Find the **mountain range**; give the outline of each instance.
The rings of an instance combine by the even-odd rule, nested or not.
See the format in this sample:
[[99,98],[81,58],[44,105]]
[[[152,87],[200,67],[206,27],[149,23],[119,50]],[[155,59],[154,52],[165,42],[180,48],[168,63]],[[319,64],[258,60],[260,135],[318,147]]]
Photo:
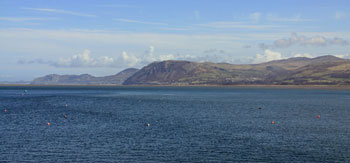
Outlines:
[[96,77],[88,74],[74,75],[62,75],[52,74],[37,78],[32,81],[31,84],[38,85],[121,85],[125,80],[136,72],[138,71],[138,69],[132,68],[128,68],[114,75],[107,76],[103,77]]
[[328,55],[315,58],[298,57],[281,60],[272,61],[259,64],[239,64],[217,63],[206,62],[202,63],[186,61],[171,60],[158,62],[154,62],[146,66],[139,70],[135,69],[127,69],[115,75],[103,77],[94,77],[88,74],[78,75],[48,75],[34,80],[31,84],[102,84],[145,85],[250,85],[255,84],[278,85],[329,85],[350,84],[350,60]]

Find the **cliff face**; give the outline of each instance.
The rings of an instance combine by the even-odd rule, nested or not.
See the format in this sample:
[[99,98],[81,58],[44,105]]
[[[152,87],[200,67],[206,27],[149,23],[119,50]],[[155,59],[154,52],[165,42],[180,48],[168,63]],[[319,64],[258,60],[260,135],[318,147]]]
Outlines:
[[257,64],[237,65],[221,63],[200,63],[185,61],[171,61],[155,62],[143,68],[122,83],[125,85],[192,85],[215,84],[221,85],[232,84],[314,84],[350,84],[350,60],[338,58],[333,56],[321,56],[323,57],[311,58],[294,58]]
[[32,81],[31,84],[52,85],[90,85],[109,84],[113,84],[120,85],[129,77],[135,73],[139,69],[129,68],[131,69],[126,69],[122,71],[115,75],[108,76],[102,77],[96,77],[88,74],[76,75],[59,75],[55,74],[47,75],[46,76],[37,78]]

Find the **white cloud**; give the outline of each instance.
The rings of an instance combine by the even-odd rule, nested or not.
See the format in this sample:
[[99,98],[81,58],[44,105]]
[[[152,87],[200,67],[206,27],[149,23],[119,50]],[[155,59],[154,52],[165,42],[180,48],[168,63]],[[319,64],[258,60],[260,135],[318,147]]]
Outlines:
[[90,55],[90,51],[86,49],[82,54],[80,54],[74,55],[68,58],[61,58],[56,62],[54,62],[50,65],[57,67],[74,67],[72,68],[89,67],[93,68],[100,67],[135,67],[133,66],[139,67],[140,65],[141,59],[132,54],[128,54],[126,51],[122,51],[121,55],[118,56],[120,57],[114,58],[108,56],[96,57],[91,57]]
[[252,21],[256,22],[260,20],[262,14],[258,12],[253,12],[255,13],[251,13],[249,16],[249,17]]
[[345,58],[345,55],[339,54],[337,55],[333,55],[339,58]]
[[122,65],[123,63],[130,67],[137,66],[135,65],[139,64],[140,60],[141,59],[139,59],[133,55],[128,55],[127,52],[123,51],[122,54],[122,58],[121,56],[122,60]]
[[32,60],[21,59],[16,62],[19,64],[44,64],[56,67],[84,68],[84,67],[88,68],[107,67],[123,68],[128,67],[141,67],[153,62],[158,61],[171,60],[175,60],[179,58],[183,58],[183,56],[179,56],[175,57],[173,54],[169,54],[157,55],[154,54],[155,50],[154,46],[150,46],[148,50],[140,57],[136,55],[132,54],[128,54],[126,51],[122,51],[121,55],[117,57],[113,58],[108,56],[94,57],[89,54],[91,54],[90,50],[86,49],[80,54],[74,55],[70,57],[66,58],[61,58],[56,61],[47,61],[42,59],[38,59]]
[[264,52],[264,54],[256,54],[256,57],[253,62],[256,63],[268,62],[269,61],[278,60],[282,59],[282,56],[280,52],[277,52],[267,49]]
[[160,61],[169,60],[174,60],[175,58],[176,57],[172,54],[167,54],[165,55],[160,55],[159,58]]
[[52,64],[53,66],[58,67],[108,67],[113,65],[114,63],[114,59],[106,56],[104,56],[97,58],[90,57],[90,50],[87,49],[86,48],[82,54],[73,55],[72,57],[66,58],[61,58],[56,62]]
[[143,57],[142,61],[145,65],[146,64],[153,62],[158,60],[154,57],[154,47],[152,46],[150,46],[148,51],[146,51]]
[[70,11],[57,9],[49,8],[32,8],[24,7],[20,9],[29,10],[43,12],[53,13],[62,14],[77,16],[86,17],[98,17],[95,15],[89,14],[77,12]]
[[[164,59],[173,57],[165,56],[171,54],[175,57],[171,60],[206,61],[215,62],[239,63],[236,61],[248,58],[255,57],[257,46],[247,49],[241,47],[248,44],[255,44],[251,41],[261,40],[273,42],[282,36],[286,36],[290,33],[266,33],[262,34],[256,33],[209,34],[177,34],[155,33],[140,33],[109,31],[87,30],[76,29],[74,30],[46,30],[24,29],[0,29],[0,46],[1,52],[6,55],[1,56],[7,60],[18,60],[22,58],[29,60],[33,58],[40,58],[51,61],[58,62],[57,56],[65,59],[70,58],[77,52],[73,49],[82,49],[87,48],[93,50],[89,57],[96,60],[102,56],[108,56],[113,59],[116,67],[125,68],[129,65],[134,65],[138,68],[147,64],[153,61],[166,60]],[[343,39],[335,39],[339,36],[350,38],[349,32],[336,32],[324,33],[310,32],[308,33],[302,33],[299,35],[310,36],[314,35],[325,37],[327,41],[330,38],[334,38],[332,42],[326,42],[330,45],[339,44]],[[323,49],[317,47],[306,52],[314,54],[326,53],[330,54],[334,53],[341,54],[347,53],[345,48]],[[221,49],[225,51],[225,55],[218,52],[214,54],[207,54],[201,53],[208,49]],[[127,52],[127,56],[135,56],[124,64],[124,62],[121,57],[123,51]],[[148,63],[143,61],[143,56],[148,54],[153,50],[153,56]],[[262,44],[261,48],[274,50],[275,46]],[[154,45],[152,50],[144,50],[150,45]],[[276,50],[282,53],[289,53],[290,51],[282,51]],[[157,51],[158,47],[165,50]],[[36,61],[35,64],[41,64]],[[299,48],[294,50],[300,51]],[[341,43],[346,45],[346,42]],[[243,63],[250,63],[246,61]]]
[[97,65],[99,65],[100,63],[101,66],[110,65],[114,63],[114,59],[107,56],[101,56],[103,57],[99,57],[97,60]]
[[316,36],[312,37],[310,39],[304,40],[298,40],[301,41],[301,44],[310,45],[325,46],[327,43],[327,41],[325,37],[321,36]]
[[129,19],[117,18],[113,20],[115,20],[116,21],[128,23],[135,23],[140,24],[155,25],[167,25],[169,24],[158,22],[156,22],[142,21]]
[[333,56],[335,56],[339,58],[350,59],[350,54],[336,54]]
[[145,64],[146,64],[157,61],[171,60],[178,59],[172,54],[156,55],[154,54],[155,50],[155,47],[154,46],[150,46],[149,48],[150,49],[146,51],[143,57],[142,63]]

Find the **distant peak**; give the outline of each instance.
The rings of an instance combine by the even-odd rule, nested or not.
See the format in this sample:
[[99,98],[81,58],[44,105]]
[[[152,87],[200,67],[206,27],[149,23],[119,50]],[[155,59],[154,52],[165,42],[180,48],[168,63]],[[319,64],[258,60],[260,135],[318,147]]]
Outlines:
[[312,59],[312,60],[316,60],[329,61],[340,61],[344,60],[344,59],[331,55],[326,55],[324,56],[320,56]]
[[336,59],[341,59],[341,58],[331,55],[326,55],[324,56],[320,56],[313,59],[327,58]]
[[133,70],[139,70],[135,68],[128,68],[122,71],[126,71]]
[[129,68],[125,69],[116,74],[116,75],[120,74],[129,73],[134,73],[138,71],[140,69],[132,68]]
[[139,70],[140,69],[132,68],[128,68],[126,69],[125,69],[119,72],[120,73],[133,72],[135,72]]

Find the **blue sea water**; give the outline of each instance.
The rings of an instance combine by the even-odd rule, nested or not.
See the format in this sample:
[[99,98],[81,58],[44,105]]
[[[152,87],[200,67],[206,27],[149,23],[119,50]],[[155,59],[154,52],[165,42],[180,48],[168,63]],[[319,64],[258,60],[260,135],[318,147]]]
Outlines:
[[221,87],[65,87],[0,87],[0,162],[144,162],[350,162],[350,90],[284,89]]

